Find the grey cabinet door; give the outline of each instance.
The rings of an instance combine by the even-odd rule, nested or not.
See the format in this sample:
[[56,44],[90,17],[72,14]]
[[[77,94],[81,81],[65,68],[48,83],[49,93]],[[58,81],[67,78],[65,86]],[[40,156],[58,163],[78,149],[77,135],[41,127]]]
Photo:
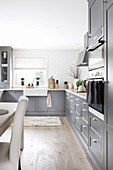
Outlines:
[[107,95],[107,99],[106,96],[105,96],[107,107],[106,106],[107,110],[106,116],[107,118],[106,124],[107,122],[107,134],[106,139],[107,137],[106,146],[107,146],[106,151],[106,161],[107,159],[106,166],[105,170],[106,169],[110,170],[113,169],[113,0],[109,0],[107,4],[106,17],[106,33],[107,31],[106,38],[106,44],[107,50],[106,48],[107,54],[107,60],[109,60],[105,63],[108,63],[106,67],[108,68],[108,82],[109,82],[106,86],[108,94]]
[[104,169],[112,170],[113,168],[113,127],[108,126],[107,129],[107,164],[106,162],[107,167]]
[[23,95],[23,91],[4,91],[2,97],[2,101],[9,102],[18,102],[19,98],[19,97]]
[[36,107],[35,102],[35,97],[33,97],[29,96],[28,99],[29,97],[29,102],[27,108],[28,113],[29,112],[33,112],[31,111],[35,112],[36,108],[34,107]]
[[2,100],[2,96],[3,92],[1,90],[0,92],[0,103]]
[[42,112],[46,112],[47,110],[47,97],[43,96],[41,97],[36,97],[36,113],[37,111]]
[[0,88],[1,88],[5,89],[10,87],[11,86],[10,81],[11,83],[10,79],[12,78],[12,63],[13,53],[13,49],[11,47],[7,47],[3,46],[5,47],[0,47]]
[[54,91],[50,92],[52,103],[52,107],[47,109],[49,110],[47,111],[54,112],[52,111],[59,112],[64,112],[64,92],[60,91],[55,92],[57,91]]
[[101,0],[92,0],[91,2],[90,0],[89,7],[89,33],[90,37],[94,36],[96,32],[97,33],[103,25],[103,1]]
[[113,125],[113,0],[112,2],[112,6],[111,4],[110,8],[108,8],[107,13],[107,40],[108,44],[107,42],[108,54],[107,54],[108,56],[108,67],[107,65],[108,71],[108,82],[109,80],[108,89],[108,125],[109,123],[112,127]]

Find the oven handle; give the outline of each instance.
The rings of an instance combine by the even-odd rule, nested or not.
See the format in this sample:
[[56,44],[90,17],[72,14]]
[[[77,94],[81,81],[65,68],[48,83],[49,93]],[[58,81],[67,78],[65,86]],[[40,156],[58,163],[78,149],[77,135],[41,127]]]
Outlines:
[[104,44],[105,41],[101,39],[98,40],[86,50],[89,51],[93,51],[97,49],[99,47]]

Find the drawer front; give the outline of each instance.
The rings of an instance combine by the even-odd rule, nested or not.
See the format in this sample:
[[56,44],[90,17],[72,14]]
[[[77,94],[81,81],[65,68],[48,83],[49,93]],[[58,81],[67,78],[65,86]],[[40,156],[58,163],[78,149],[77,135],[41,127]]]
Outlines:
[[75,120],[76,116],[75,111],[71,110],[70,112],[69,110],[69,118],[73,121],[71,122],[75,122]]
[[82,108],[82,112],[81,110],[82,115],[81,115],[84,120],[88,122],[88,108],[86,107],[87,108]]
[[79,103],[76,103],[75,108],[76,113],[80,116],[81,116],[81,108]]
[[86,143],[88,144],[88,123],[82,119],[81,120],[82,126],[81,127],[81,131]]
[[81,117],[76,114],[75,120],[75,124],[78,130],[81,131]]
[[89,136],[89,148],[92,154],[96,160],[99,164],[101,166],[102,163],[102,159],[103,155],[102,157],[103,153],[102,142],[102,138],[99,137],[94,131],[90,129]]
[[85,100],[82,100],[81,103],[81,107],[88,110],[88,105]]
[[103,129],[102,122],[103,124],[102,120],[99,119],[99,118],[92,114],[90,114],[90,127],[94,129],[102,138],[103,134]]
[[81,100],[77,95],[75,99],[76,104],[80,104],[80,100]]
[[73,111],[75,110],[75,106],[74,99],[70,99],[69,106],[70,104],[70,110],[74,110]]

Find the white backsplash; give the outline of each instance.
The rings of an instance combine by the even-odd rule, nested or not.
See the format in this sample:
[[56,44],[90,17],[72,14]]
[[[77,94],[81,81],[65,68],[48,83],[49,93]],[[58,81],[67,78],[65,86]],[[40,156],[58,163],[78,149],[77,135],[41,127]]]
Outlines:
[[[62,88],[64,87],[64,81],[73,82],[74,82],[74,79],[67,74],[70,73],[70,70],[68,66],[71,66],[73,64],[77,65],[76,64],[78,56],[80,50],[72,49],[55,49],[39,50],[41,49],[37,50],[31,49],[32,50],[22,49],[15,49],[13,50],[14,56],[21,54],[20,55],[24,54],[22,55],[41,56],[47,56],[48,60],[48,65],[47,69],[48,74],[48,78],[52,75],[54,78],[59,80],[59,87]],[[83,69],[83,74],[81,71],[81,75],[82,77],[84,76],[85,78],[84,71]]]
[[79,67],[80,72],[80,76],[79,79],[82,80],[86,80],[87,79],[89,74],[88,73],[88,67]]

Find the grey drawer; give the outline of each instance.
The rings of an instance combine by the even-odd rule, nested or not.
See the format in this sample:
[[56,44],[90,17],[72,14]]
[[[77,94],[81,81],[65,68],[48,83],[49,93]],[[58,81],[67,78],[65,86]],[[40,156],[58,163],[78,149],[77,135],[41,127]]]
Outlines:
[[81,107],[79,103],[76,103],[75,106],[75,110],[78,115],[81,116]]
[[75,103],[78,104],[76,103],[80,104],[81,102],[81,97],[80,99],[77,95],[75,98]]
[[89,136],[89,149],[96,160],[101,167],[102,161],[103,155],[102,157],[103,153],[102,140],[102,138],[97,135],[92,129],[90,129]]
[[88,110],[88,105],[85,100],[81,100],[81,107]]
[[75,111],[71,110],[70,112],[69,110],[69,118],[73,121],[71,122],[75,122],[76,115]]
[[94,115],[90,113],[90,127],[94,129],[102,138],[103,135],[103,121],[99,119],[99,118]]
[[75,124],[78,130],[81,131],[81,117],[80,116],[76,114],[75,120]]
[[88,123],[82,119],[81,120],[81,125],[82,123],[81,129],[82,135],[85,140],[84,140],[88,145]]
[[82,108],[81,114],[83,115],[81,115],[84,120],[88,122],[88,108],[86,107],[87,108]]
[[74,112],[75,108],[75,104],[74,99],[70,99],[70,103],[69,101],[70,106],[70,110],[73,110]]

